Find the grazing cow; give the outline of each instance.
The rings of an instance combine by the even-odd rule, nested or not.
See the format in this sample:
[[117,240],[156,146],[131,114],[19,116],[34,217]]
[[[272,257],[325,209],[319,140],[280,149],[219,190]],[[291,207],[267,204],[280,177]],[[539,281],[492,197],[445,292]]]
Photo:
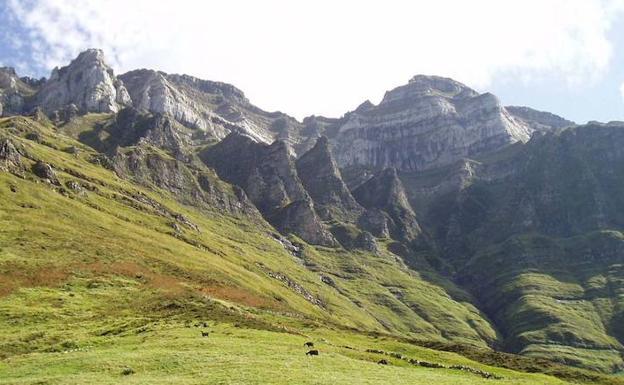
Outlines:
[[305,344],[304,342],[304,347],[314,347],[314,343],[312,342],[306,342]]
[[209,337],[209,332],[207,331],[202,331],[202,337]]
[[378,364],[383,365],[388,365],[388,361],[384,359],[382,359],[378,361]]
[[319,355],[319,351],[317,350],[311,350],[307,352],[306,355],[313,356],[317,356]]

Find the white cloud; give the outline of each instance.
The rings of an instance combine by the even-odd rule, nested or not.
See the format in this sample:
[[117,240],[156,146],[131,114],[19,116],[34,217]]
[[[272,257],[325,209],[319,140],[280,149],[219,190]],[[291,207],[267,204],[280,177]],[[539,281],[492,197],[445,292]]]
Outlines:
[[315,113],[338,115],[358,104],[366,97],[378,100],[384,90],[403,83],[416,73],[438,74],[452,77],[479,88],[487,87],[494,77],[513,76],[531,83],[543,77],[558,78],[573,87],[599,79],[607,69],[613,53],[607,34],[616,14],[624,9],[624,1],[574,0],[529,0],[512,2],[496,0],[386,1],[346,1],[324,0],[297,2],[286,0],[234,0],[213,2],[181,0],[175,2],[100,0],[81,2],[70,0],[9,0],[9,7],[22,25],[30,31],[28,43],[37,66],[48,68],[64,64],[86,47],[102,47],[117,72],[143,67],[190,74],[204,78],[229,82],[241,87],[252,100],[267,109],[279,109],[300,116]]
[[623,103],[624,101],[624,83],[622,83],[620,87],[620,92],[622,97]]

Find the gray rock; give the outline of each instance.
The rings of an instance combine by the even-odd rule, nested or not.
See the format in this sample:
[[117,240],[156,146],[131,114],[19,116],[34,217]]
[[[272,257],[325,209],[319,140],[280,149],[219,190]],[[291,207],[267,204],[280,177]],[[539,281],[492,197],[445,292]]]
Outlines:
[[258,142],[271,143],[275,135],[268,130],[269,125],[263,120],[252,119],[252,113],[247,113],[248,108],[261,115],[268,114],[251,105],[240,90],[228,84],[203,80],[185,75],[171,75],[161,72],[149,70],[135,70],[120,76],[128,88],[135,107],[142,110],[160,114],[169,114],[177,121],[188,127],[198,129],[204,132],[209,139],[221,139],[233,132],[243,133]]
[[37,161],[32,167],[32,172],[37,176],[42,179],[46,180],[53,184],[58,184],[58,182],[55,171],[50,164],[41,161]]
[[82,187],[81,186],[78,182],[74,181],[69,181],[65,184],[68,189],[77,193],[82,193],[83,191]]
[[285,233],[293,233],[299,236],[306,241],[314,244],[332,247],[335,247],[339,245],[330,232],[326,230],[321,221],[314,210],[314,207],[310,199],[295,201],[277,211],[271,218],[270,222],[274,224],[277,229]]
[[[138,183],[151,187],[156,186],[172,193],[181,203],[204,209],[217,209],[236,216],[244,216],[256,220],[260,220],[260,214],[243,192],[238,189],[233,189],[218,179],[214,172],[206,167],[198,160],[189,163],[163,156],[157,152],[152,151],[148,145],[140,144],[130,149],[119,149],[113,158],[110,165],[119,176],[131,179]],[[191,228],[194,227],[183,220],[181,223]],[[107,157],[101,158],[107,162]]]
[[14,115],[23,113],[24,111],[26,99],[30,97],[35,91],[35,89],[18,77],[13,68],[9,67],[0,67],[0,116]]
[[298,176],[314,202],[317,211],[323,220],[341,220],[354,221],[364,210],[355,200],[342,179],[340,172],[332,156],[327,138],[323,136],[319,138],[315,146],[299,158],[296,163]]
[[251,137],[232,133],[221,142],[203,151],[200,156],[205,163],[216,170],[220,178],[242,188],[267,220],[283,233],[292,232],[309,243],[333,246],[337,243],[324,227],[314,209],[312,201],[298,177],[294,161],[285,142],[277,141],[270,145],[257,143]]
[[462,158],[495,150],[510,143],[529,140],[532,130],[525,122],[509,114],[493,94],[480,94],[460,83],[447,78],[423,76],[415,76],[408,84],[387,92],[381,103],[376,106],[366,103],[348,115],[346,122],[342,124],[333,138],[335,156],[340,166],[361,165],[383,168],[392,167],[403,170],[421,170],[452,163]]
[[575,123],[554,114],[548,112],[540,111],[528,107],[516,106],[506,106],[505,109],[515,117],[522,120],[535,131],[546,131],[554,129],[559,129],[575,125]]
[[[353,194],[356,199],[361,205],[369,210],[379,210],[386,218],[389,232],[392,237],[399,240],[410,241],[416,239],[421,232],[416,216],[408,200],[402,183],[399,178],[395,169],[390,168],[383,171],[356,189]],[[378,226],[374,227],[365,226],[365,228],[374,234],[383,231],[383,227]],[[372,220],[376,223],[382,224],[384,222],[376,218]],[[371,220],[370,216],[369,218],[359,221],[365,223]]]
[[375,236],[381,238],[386,238],[390,236],[388,224],[389,220],[387,214],[384,214],[381,210],[377,209],[371,209],[365,211],[358,221],[358,226],[363,229],[371,233]]
[[21,155],[13,144],[9,139],[5,139],[0,142],[0,170],[5,171],[10,171],[21,166]]
[[80,113],[96,112],[100,113],[117,112],[124,107],[131,105],[131,99],[122,81],[116,78],[112,69],[106,64],[103,52],[97,49],[90,49],[83,52],[67,66],[53,70],[49,80],[41,88],[35,98],[35,105],[41,106],[44,111],[49,114],[55,111],[61,111],[69,105],[74,104]]

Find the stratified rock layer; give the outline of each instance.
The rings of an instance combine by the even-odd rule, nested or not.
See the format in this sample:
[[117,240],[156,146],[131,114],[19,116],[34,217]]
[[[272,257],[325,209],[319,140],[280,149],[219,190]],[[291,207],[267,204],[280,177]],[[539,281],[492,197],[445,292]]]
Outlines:
[[363,165],[379,168],[394,167],[401,170],[419,170],[449,164],[462,158],[494,150],[511,143],[528,140],[532,130],[526,123],[509,114],[494,95],[488,93],[480,94],[460,83],[447,78],[424,76],[416,76],[407,84],[388,92],[378,107],[367,102],[350,114],[333,139],[336,158],[340,166]]

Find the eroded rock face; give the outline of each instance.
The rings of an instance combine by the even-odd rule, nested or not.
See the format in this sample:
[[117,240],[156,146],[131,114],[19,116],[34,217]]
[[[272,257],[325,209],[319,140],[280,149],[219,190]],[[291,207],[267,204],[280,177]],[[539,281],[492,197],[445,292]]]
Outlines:
[[375,235],[383,235],[387,226],[390,235],[396,239],[408,241],[415,240],[422,231],[417,221],[416,216],[407,198],[403,185],[398,176],[396,169],[390,168],[383,171],[356,189],[353,194],[358,202],[372,213],[368,213],[359,221],[364,228]]
[[[186,75],[171,75],[161,72],[149,70],[135,70],[119,76],[127,86],[136,108],[156,113],[171,115],[174,119],[186,126],[204,131],[209,138],[216,139],[222,139],[231,132],[239,132],[251,137],[257,142],[272,143],[274,135],[268,130],[268,122],[261,124],[248,117],[245,108],[256,108],[249,104],[243,93],[234,86],[224,83],[202,80]],[[259,114],[265,114],[258,109]]]
[[42,107],[47,114],[63,109],[66,105],[74,104],[78,109],[80,113],[97,112],[116,112],[126,106],[131,105],[131,99],[122,81],[116,78],[112,69],[106,64],[103,52],[97,49],[90,49],[83,52],[66,67],[56,68],[52,71],[50,78],[36,95],[35,104]]
[[309,151],[300,157],[296,163],[298,175],[307,191],[313,200],[317,211],[323,220],[345,220],[354,221],[364,210],[354,199],[341,177],[340,171],[332,156],[327,138],[323,136],[318,139],[316,145]]
[[0,67],[0,116],[13,115],[24,113],[25,104],[26,100],[35,92],[35,89],[18,77],[14,69],[10,67]]
[[511,143],[529,140],[532,129],[526,123],[509,114],[494,95],[488,93],[480,94],[460,83],[446,78],[427,76],[415,76],[408,84],[387,92],[381,103],[375,106],[367,102],[350,114],[333,139],[336,158],[341,167],[349,165],[364,165],[379,168],[393,167],[403,170],[420,170],[452,163],[462,158],[494,150]]
[[294,161],[289,152],[288,146],[283,141],[277,141],[270,145],[258,143],[248,136],[230,133],[224,140],[202,152],[200,156],[205,163],[216,170],[220,178],[241,187],[267,220],[281,231],[286,233],[291,232],[311,243],[332,246],[337,243],[324,227],[314,209],[312,201],[298,177]]
[[271,222],[275,225],[277,229],[285,233],[294,233],[310,243],[334,247],[338,245],[331,233],[324,227],[314,208],[312,201],[309,199],[297,200],[276,211],[273,215],[269,217]]
[[9,139],[5,139],[0,142],[0,170],[5,171],[10,171],[20,166],[21,164],[21,155],[13,144]]
[[242,215],[253,218],[260,218],[256,209],[243,192],[236,188],[232,192],[223,182],[219,180],[215,174],[200,163],[191,168],[187,163],[167,157],[153,151],[143,143],[131,149],[119,149],[112,161],[112,167],[118,175],[133,179],[137,182],[147,186],[155,186],[171,192],[182,202],[196,207],[217,209],[235,215]]
[[548,112],[540,111],[528,107],[516,106],[508,106],[504,108],[515,117],[521,119],[535,131],[546,131],[554,129],[559,129],[575,125],[575,123],[554,114]]

